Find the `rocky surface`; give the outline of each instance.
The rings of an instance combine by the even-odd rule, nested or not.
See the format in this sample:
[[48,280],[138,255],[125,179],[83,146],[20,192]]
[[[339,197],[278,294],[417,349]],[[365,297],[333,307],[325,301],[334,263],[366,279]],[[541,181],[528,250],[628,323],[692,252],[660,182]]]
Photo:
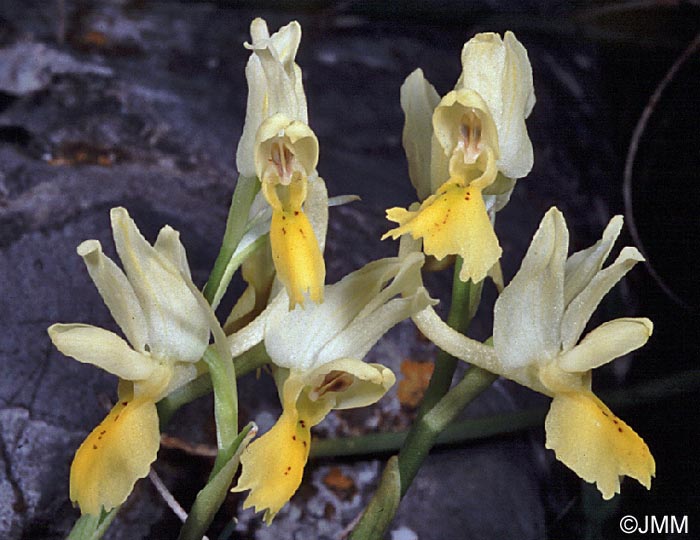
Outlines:
[[[402,117],[397,96],[402,79],[418,66],[443,94],[458,77],[460,45],[477,30],[503,30],[512,23],[531,56],[538,102],[529,123],[537,162],[529,178],[519,183],[510,205],[498,217],[507,277],[512,275],[543,212],[555,203],[564,211],[574,229],[573,248],[589,244],[614,212],[620,212],[617,152],[609,121],[601,119],[607,106],[599,49],[576,33],[557,33],[512,17],[486,17],[504,8],[484,1],[474,22],[407,18],[405,22],[381,13],[345,11],[343,5],[297,12],[262,12],[230,7],[224,2],[0,2],[0,324],[3,330],[0,347],[0,537],[10,540],[63,538],[77,515],[68,502],[68,474],[71,457],[83,437],[100,421],[116,387],[112,376],[65,358],[50,345],[45,329],[53,322],[83,322],[115,328],[74,249],[83,239],[98,238],[113,253],[108,224],[109,207],[125,205],[150,240],[166,222],[181,232],[197,284],[203,283],[215,257],[235,179],[234,151],[245,113],[244,43],[251,18],[264,15],[273,29],[296,17],[305,31],[298,60],[304,71],[312,125],[321,143],[320,171],[332,195],[356,193],[363,201],[331,212],[327,257],[330,282],[374,258],[394,254],[395,244],[378,240],[385,227],[383,208],[413,201],[400,142]],[[532,433],[439,452],[431,456],[408,494],[392,529],[392,538],[474,538],[540,538],[576,495],[576,482],[542,450],[542,429]],[[236,515],[235,538],[339,538],[364,506],[375,486],[382,466],[376,461],[311,464],[300,492],[268,529],[251,511],[239,511],[241,498],[231,496],[215,526],[218,532]],[[109,539],[172,538],[178,523],[144,479],[107,534]],[[331,415],[318,429],[318,435],[337,435],[406,427],[411,417],[392,392],[375,409]],[[154,467],[186,508],[206,476],[210,461],[165,449]],[[435,352],[419,339],[410,323],[403,323],[370,353],[370,360],[386,362],[398,373],[402,359],[431,360]],[[270,379],[247,376],[241,384],[242,413],[265,429],[272,424],[279,409]],[[186,406],[169,431],[191,442],[212,444],[214,433],[208,399]],[[498,382],[469,409],[472,416],[510,410],[540,401],[509,383]],[[543,12],[567,20],[567,13],[554,3],[534,8],[523,1],[523,14]],[[351,487],[328,487],[330,473],[349,478]],[[444,297],[450,278],[433,279],[434,295]],[[488,315],[478,321],[474,334],[485,337],[489,331]]]

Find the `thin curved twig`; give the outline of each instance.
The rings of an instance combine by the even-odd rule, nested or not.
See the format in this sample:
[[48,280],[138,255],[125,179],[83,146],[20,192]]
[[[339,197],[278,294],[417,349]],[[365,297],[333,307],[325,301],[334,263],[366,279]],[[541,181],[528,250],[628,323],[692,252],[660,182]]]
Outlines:
[[[155,470],[152,467],[149,472],[148,477],[161,497],[174,514],[184,523],[187,518],[187,513],[182,507],[169,490]],[[208,536],[204,536],[201,540],[208,540]]]
[[700,31],[677,59],[657,86],[648,101],[636,125],[631,138],[624,169],[623,184],[623,193],[625,209],[625,216],[632,239],[645,258],[645,264],[651,276],[666,294],[676,303],[687,309],[693,308],[676,294],[656,271],[650,261],[638,231],[633,211],[632,190],[632,180],[633,168],[640,140],[646,128],[648,121],[655,109],[664,91],[682,66],[700,47]]

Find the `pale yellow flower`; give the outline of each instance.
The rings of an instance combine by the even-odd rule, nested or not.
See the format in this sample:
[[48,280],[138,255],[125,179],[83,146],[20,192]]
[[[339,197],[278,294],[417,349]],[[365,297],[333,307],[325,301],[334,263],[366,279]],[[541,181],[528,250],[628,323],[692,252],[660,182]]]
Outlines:
[[286,292],[282,292],[259,317],[239,332],[229,337],[233,355],[238,355],[262,340],[275,366],[275,377],[283,408],[282,414],[273,428],[249,446],[241,455],[242,473],[234,491],[251,490],[244,507],[254,507],[256,511],[265,511],[265,519],[268,524],[299,487],[309,452],[311,427],[317,424],[333,409],[345,409],[365,406],[377,402],[395,382],[395,375],[383,365],[364,363],[362,359],[383,334],[400,321],[434,303],[420,284],[420,268],[424,259],[421,254],[415,253],[407,257],[384,259],[369,264],[335,284],[326,286],[324,303],[288,310]]
[[297,304],[303,305],[307,297],[315,303],[322,303],[325,268],[321,246],[322,242],[307,215],[305,204],[310,183],[324,183],[316,172],[319,150],[316,136],[308,125],[307,108],[300,67],[294,61],[301,37],[301,28],[297,22],[292,22],[270,36],[265,20],[257,18],[251,25],[252,43],[246,46],[252,50],[246,69],[249,92],[245,124],[237,152],[237,165],[240,175],[249,177],[257,176],[262,186],[262,194],[272,209],[270,237],[273,262],[279,278],[289,293],[290,309]]
[[507,203],[516,179],[527,175],[532,166],[532,148],[525,125],[525,119],[530,113],[535,102],[531,70],[526,51],[511,32],[506,32],[504,39],[493,33],[479,34],[465,44],[462,54],[462,73],[455,88],[441,99],[419,69],[409,76],[401,89],[401,103],[406,117],[403,139],[409,165],[409,175],[422,203],[413,209],[392,208],[387,211],[387,218],[400,226],[383,235],[395,239],[404,234],[423,239],[423,251],[440,259],[455,253],[464,259],[459,279],[481,281],[500,257],[501,250],[489,216]]
[[176,231],[167,226],[161,230],[153,247],[146,241],[124,208],[114,208],[110,214],[115,244],[125,272],[104,254],[98,240],[87,240],[77,247],[100,294],[128,341],[109,331],[85,324],[54,324],[47,330],[52,342],[63,353],[81,362],[95,365],[119,377],[118,402],[104,420],[89,434],[76,453],[70,472],[70,496],[84,514],[99,515],[102,507],[107,511],[124,502],[138,479],[146,476],[159,448],[160,438],[156,401],[198,376],[197,362],[208,347],[211,317],[206,310],[206,301],[195,296],[185,252]]
[[560,460],[586,481],[595,483],[606,500],[620,490],[620,476],[631,476],[648,488],[655,473],[655,462],[644,441],[595,396],[591,389],[592,370],[644,345],[652,333],[653,325],[647,318],[621,318],[603,324],[580,339],[590,317],[604,296],[643,257],[635,248],[625,247],[610,266],[602,268],[622,227],[621,215],[613,218],[598,243],[567,258],[568,232],[563,216],[553,207],[544,217],[518,272],[499,297],[495,305],[493,348],[475,342],[449,328],[432,310],[426,310],[414,317],[419,328],[442,349],[469,362],[511,379],[554,398],[545,422],[547,448],[553,449]]

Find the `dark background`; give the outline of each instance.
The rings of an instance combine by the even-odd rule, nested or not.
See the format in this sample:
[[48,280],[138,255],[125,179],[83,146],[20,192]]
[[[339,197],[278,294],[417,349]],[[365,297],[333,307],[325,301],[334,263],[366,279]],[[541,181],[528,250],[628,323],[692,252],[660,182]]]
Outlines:
[[[556,204],[568,219],[574,251],[595,242],[611,215],[626,212],[625,245],[637,244],[647,255],[649,266],[640,265],[607,297],[592,323],[623,316],[647,316],[655,322],[655,334],[641,352],[596,371],[595,389],[622,389],[698,369],[698,165],[698,50],[680,67],[652,109],[630,172],[628,206],[623,197],[624,165],[635,126],[657,85],[698,33],[700,9],[695,2],[570,3],[554,1],[298,2],[0,1],[0,463],[0,539],[63,538],[77,515],[68,502],[68,469],[74,449],[105,414],[104,402],[114,398],[114,377],[65,358],[52,348],[45,331],[52,322],[85,322],[115,328],[74,249],[84,239],[97,238],[113,253],[108,226],[108,208],[125,205],[150,240],[166,222],[181,231],[197,284],[203,284],[216,255],[235,178],[235,149],[245,115],[244,43],[252,17],[264,16],[273,30],[295,18],[303,25],[303,39],[297,59],[303,70],[311,124],[322,146],[319,168],[331,195],[358,193],[363,202],[332,210],[327,254],[329,283],[374,258],[395,254],[396,244],[378,239],[388,226],[383,209],[414,201],[401,144],[400,83],[417,66],[443,95],[459,76],[461,45],[476,32],[513,30],[528,50],[534,74],[537,103],[528,123],[536,164],[499,217],[497,228],[503,248],[506,280],[512,276],[544,211]],[[622,538],[617,524],[623,515],[689,516],[690,534],[665,538],[700,538],[697,389],[642,400],[618,412],[647,441],[658,465],[651,493],[632,481],[624,480],[622,495],[607,503],[543,449],[543,428],[440,450],[430,458],[405,500],[392,529],[397,539],[490,538],[538,539]],[[299,493],[268,529],[232,494],[213,527],[210,539],[231,532],[233,538],[337,538],[364,506],[376,485],[381,462],[368,459],[311,462]],[[115,522],[107,538],[172,538],[178,521],[144,479]],[[392,391],[377,407],[331,415],[315,432],[320,436],[406,428],[412,416]],[[164,447],[155,468],[186,509],[206,477],[211,460]],[[369,360],[387,362],[397,373],[402,359],[431,360],[435,351],[418,339],[410,323],[403,323],[370,353]],[[280,411],[268,376],[241,381],[242,415],[268,429]],[[473,417],[547,404],[545,399],[501,380],[469,409]],[[185,407],[168,432],[194,443],[214,443],[210,401],[204,399]],[[488,309],[484,309],[472,330],[478,338],[490,334]],[[445,297],[450,276],[431,276],[431,293]],[[334,466],[353,483],[342,491],[327,480]],[[241,520],[224,532],[233,515]],[[632,220],[639,234],[628,235]]]

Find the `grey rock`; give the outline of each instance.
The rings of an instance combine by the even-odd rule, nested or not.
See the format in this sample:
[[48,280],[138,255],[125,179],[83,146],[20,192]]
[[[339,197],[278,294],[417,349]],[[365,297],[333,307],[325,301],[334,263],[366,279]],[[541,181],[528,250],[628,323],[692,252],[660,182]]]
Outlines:
[[13,407],[0,409],[0,459],[2,463],[0,473],[0,491],[3,503],[0,507],[0,537],[10,540],[24,538],[33,531],[40,531],[48,537],[60,537],[71,524],[70,504],[65,497],[65,486],[68,479],[69,464],[65,459],[65,447],[75,447],[80,438],[80,434],[31,418],[28,409]]
[[99,76],[108,76],[112,75],[112,70],[107,67],[78,61],[69,55],[51,48],[41,43],[20,42],[9,47],[0,49],[0,90],[15,95],[24,95],[46,88],[51,82],[53,76],[61,74],[91,74]]

